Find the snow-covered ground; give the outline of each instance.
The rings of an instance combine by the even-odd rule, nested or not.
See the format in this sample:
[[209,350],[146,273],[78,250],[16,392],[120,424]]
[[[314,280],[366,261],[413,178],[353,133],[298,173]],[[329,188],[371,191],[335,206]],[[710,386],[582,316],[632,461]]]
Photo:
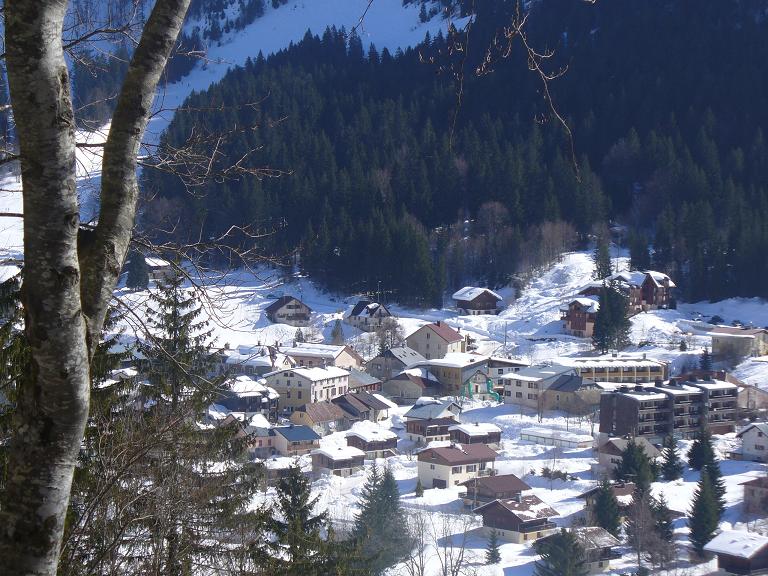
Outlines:
[[[537,426],[590,434],[590,424],[554,415],[545,417],[541,423],[534,414],[521,414],[518,407],[475,403],[467,406],[461,416],[462,421],[492,422],[502,429],[502,442],[495,468],[502,474],[513,473],[531,486],[532,492],[560,514],[552,520],[560,526],[567,527],[579,522],[584,502],[577,496],[597,485],[599,479],[592,475],[591,464],[595,462],[592,449],[562,449],[519,441],[520,429]],[[417,463],[410,442],[402,437],[398,444],[400,455],[377,463],[390,467],[398,483],[404,507],[409,514],[427,514],[438,524],[445,519],[455,521],[457,531],[463,514],[459,498],[460,488],[426,489],[422,497],[416,497]],[[479,530],[481,519],[477,517],[472,520],[467,544],[471,566],[479,576],[529,576],[533,574],[536,556],[529,546],[503,542],[501,549],[502,561],[497,565],[484,567],[484,555],[488,540]],[[370,461],[365,469],[348,478],[325,476],[314,482],[313,491],[319,498],[319,506],[342,526],[351,522],[357,511],[357,502],[370,467]],[[742,509],[743,488],[740,484],[767,472],[768,465],[724,460],[721,465],[726,484],[727,508],[720,528],[747,530]],[[664,494],[672,510],[684,514],[688,512],[700,473],[687,469],[683,478],[674,482],[657,482],[651,487],[655,496]],[[674,523],[679,552],[674,574],[703,575],[716,568],[715,560],[691,567],[688,561],[686,518],[678,518]],[[634,556],[628,547],[622,546],[623,559],[613,562],[611,575],[635,570]],[[565,471],[577,479],[566,481],[545,479],[540,473],[544,467]],[[338,432],[322,438],[321,445],[327,448],[345,444],[345,432]],[[733,446],[734,439],[732,434],[716,438],[718,452],[722,455]],[[439,567],[433,559],[430,576],[439,574]],[[258,502],[268,501],[274,492],[271,488]],[[411,407],[399,407],[392,412],[400,416]],[[682,440],[679,445],[684,454],[691,443]],[[396,567],[391,574],[406,574],[401,568]],[[391,418],[379,425],[390,428]],[[436,554],[432,547],[428,554]]]

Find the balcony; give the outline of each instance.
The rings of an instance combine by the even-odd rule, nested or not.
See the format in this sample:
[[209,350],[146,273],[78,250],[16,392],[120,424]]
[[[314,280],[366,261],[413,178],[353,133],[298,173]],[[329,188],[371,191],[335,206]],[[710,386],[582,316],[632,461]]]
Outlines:
[[518,529],[518,532],[522,534],[529,534],[548,530],[552,530],[557,528],[556,524],[552,522],[545,522],[545,523],[532,526],[525,526],[521,525]]

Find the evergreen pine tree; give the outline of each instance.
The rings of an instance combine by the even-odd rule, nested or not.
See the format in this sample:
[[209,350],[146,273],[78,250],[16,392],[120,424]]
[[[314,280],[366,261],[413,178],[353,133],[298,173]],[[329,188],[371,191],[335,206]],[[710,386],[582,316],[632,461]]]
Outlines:
[[718,504],[708,474],[702,473],[697,488],[694,493],[693,502],[688,521],[690,532],[689,538],[699,556],[704,554],[704,547],[713,537],[718,525]]
[[561,528],[560,532],[536,541],[533,546],[536,553],[540,555],[540,560],[535,562],[534,575],[539,576],[585,576],[589,573],[586,566],[584,550],[573,533]]
[[417,479],[417,483],[415,489],[415,496],[418,497],[422,497],[424,494],[424,489],[420,479],[421,478]]
[[604,479],[601,483],[595,502],[595,513],[597,525],[605,529],[614,536],[618,537],[621,529],[621,516],[619,503],[614,493],[608,480]]
[[702,468],[701,473],[709,476],[709,480],[718,506],[718,519],[721,518],[725,511],[726,501],[725,496],[726,492],[725,481],[724,481],[719,463],[715,458]]
[[489,535],[485,557],[485,564],[490,565],[496,564],[501,561],[501,557],[499,547],[498,534],[496,530],[492,529]]
[[331,334],[331,343],[334,345],[344,345],[344,336],[341,322],[338,318],[334,324]]
[[688,452],[687,456],[690,467],[696,470],[702,470],[708,464],[715,460],[714,449],[712,443],[711,435],[705,425],[697,435]]
[[654,479],[654,475],[648,458],[643,448],[637,444],[634,438],[629,438],[626,446],[622,453],[622,458],[614,473],[616,479],[625,482],[633,482],[638,490],[645,491],[649,489],[651,483]]
[[675,442],[673,436],[666,436],[664,440],[664,446],[662,454],[663,462],[662,461],[661,472],[664,480],[669,481],[677,480],[682,477],[684,466]]
[[313,511],[320,496],[311,497],[311,482],[302,472],[298,464],[293,464],[285,477],[281,478],[276,487],[276,496],[267,527],[275,536],[274,546],[284,558],[277,562],[283,565],[284,574],[294,574],[315,573],[312,568],[318,561],[325,547],[321,538],[321,532],[327,525],[327,512],[316,514]]
[[294,337],[294,341],[297,343],[301,343],[305,342],[305,337],[301,329],[302,328],[297,328],[297,330]]
[[683,339],[681,339],[678,348],[680,352],[685,352],[689,349],[688,348],[686,341]]
[[699,368],[703,371],[712,371],[712,357],[707,347],[705,347],[700,357]]
[[410,536],[407,532],[405,517],[400,501],[400,493],[391,470],[387,467],[382,474],[374,464],[360,498],[360,513],[356,516],[353,531],[353,539],[358,545],[362,554],[375,573],[380,573],[403,558],[409,551]]
[[135,290],[143,290],[147,289],[149,280],[149,270],[143,255],[136,251],[132,251],[128,256],[125,265],[125,269],[127,274],[126,279],[126,287]]
[[660,538],[664,541],[668,542],[672,542],[673,538],[673,531],[671,511],[668,506],[665,495],[662,493],[659,498],[651,500],[651,508],[655,521],[655,529]]
[[599,237],[593,255],[594,268],[593,275],[593,280],[604,280],[613,274],[611,263],[609,243],[604,237]]

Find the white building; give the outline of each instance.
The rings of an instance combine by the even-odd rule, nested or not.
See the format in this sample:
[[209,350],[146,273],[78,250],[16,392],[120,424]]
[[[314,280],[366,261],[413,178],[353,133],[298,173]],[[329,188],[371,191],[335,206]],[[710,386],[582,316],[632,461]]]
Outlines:
[[333,366],[345,369],[360,369],[364,361],[362,357],[349,346],[298,342],[290,347],[282,347],[278,350],[291,358],[295,365],[302,367]]
[[765,422],[761,423],[752,423],[740,431],[737,435],[742,441],[742,448],[740,453],[741,459],[746,460],[760,462],[768,462],[768,423]]
[[300,367],[275,371],[265,374],[264,378],[270,386],[276,390],[280,395],[278,406],[281,411],[291,412],[304,404],[330,400],[346,393],[349,385],[348,380],[349,374],[346,370],[332,366],[322,367],[305,368]]
[[424,488],[444,488],[456,485],[473,478],[492,474],[497,453],[489,447],[483,444],[459,445],[455,444],[448,447],[428,448],[418,454],[418,477]]
[[562,448],[590,448],[594,441],[591,435],[579,434],[567,431],[563,431],[552,429],[531,427],[521,430],[520,435],[520,440],[542,445],[556,446]]

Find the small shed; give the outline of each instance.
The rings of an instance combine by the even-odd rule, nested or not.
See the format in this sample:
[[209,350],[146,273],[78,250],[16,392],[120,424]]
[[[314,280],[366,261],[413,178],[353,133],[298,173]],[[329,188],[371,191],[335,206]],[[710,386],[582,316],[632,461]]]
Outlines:
[[764,570],[768,570],[768,537],[753,532],[735,531],[728,530],[720,533],[704,546],[704,550],[717,555],[719,568],[733,574],[742,574],[763,573]]

